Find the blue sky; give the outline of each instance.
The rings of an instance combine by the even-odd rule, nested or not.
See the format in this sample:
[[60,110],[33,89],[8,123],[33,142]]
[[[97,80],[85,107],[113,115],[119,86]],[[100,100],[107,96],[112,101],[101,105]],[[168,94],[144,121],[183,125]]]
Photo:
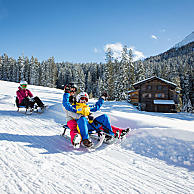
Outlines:
[[126,45],[133,50],[136,57],[147,57],[159,54],[167,50],[190,34],[194,29],[194,0],[101,0],[0,0],[0,55],[6,53],[9,57],[13,57],[16,59],[20,56],[37,57],[39,61],[45,60],[54,55],[56,62],[68,61],[71,62],[105,62],[105,48],[110,47],[114,49],[116,55],[122,48],[122,46]]

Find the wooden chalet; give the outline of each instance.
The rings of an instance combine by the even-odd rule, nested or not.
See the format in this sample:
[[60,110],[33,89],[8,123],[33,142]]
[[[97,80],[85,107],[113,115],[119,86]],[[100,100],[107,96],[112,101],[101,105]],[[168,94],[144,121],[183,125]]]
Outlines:
[[133,84],[135,90],[131,91],[128,92],[128,101],[139,108],[139,109],[143,111],[158,112],[176,112],[176,107],[178,103],[178,95],[175,89],[177,87],[176,84],[155,76],[149,78]]

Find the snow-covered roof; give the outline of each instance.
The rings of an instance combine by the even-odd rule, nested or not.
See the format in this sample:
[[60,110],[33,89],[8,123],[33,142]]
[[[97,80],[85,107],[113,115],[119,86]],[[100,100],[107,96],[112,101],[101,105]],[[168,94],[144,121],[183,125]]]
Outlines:
[[170,105],[171,104],[175,104],[174,100],[154,100],[154,104],[166,104],[164,105],[169,104]]
[[166,83],[174,86],[175,87],[176,87],[178,86],[174,83],[169,81],[162,78],[160,78],[156,76],[153,76],[151,77],[135,83],[134,82],[133,86],[141,84],[150,80],[156,79],[155,78],[160,80]]

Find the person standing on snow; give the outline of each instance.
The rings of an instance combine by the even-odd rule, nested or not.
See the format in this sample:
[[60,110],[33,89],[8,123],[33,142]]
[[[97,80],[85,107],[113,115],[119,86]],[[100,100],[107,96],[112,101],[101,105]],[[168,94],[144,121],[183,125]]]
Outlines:
[[25,81],[20,81],[20,86],[18,87],[18,91],[16,92],[18,101],[16,101],[17,105],[20,106],[24,106],[28,109],[29,108],[33,109],[34,107],[35,102],[41,109],[44,109],[45,106],[44,105],[40,99],[38,98],[40,97],[33,97],[33,94],[29,91],[31,90],[26,89],[27,87],[27,82]]

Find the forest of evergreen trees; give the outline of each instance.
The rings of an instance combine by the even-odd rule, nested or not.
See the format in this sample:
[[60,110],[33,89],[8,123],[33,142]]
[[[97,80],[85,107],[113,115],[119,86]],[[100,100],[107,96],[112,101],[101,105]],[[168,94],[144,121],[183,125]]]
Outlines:
[[80,89],[85,91],[92,97],[99,97],[102,92],[107,91],[109,95],[109,100],[121,100],[126,99],[127,91],[132,90],[134,83],[155,75],[157,76],[173,82],[177,85],[182,94],[183,110],[184,111],[188,110],[188,106],[192,107],[191,92],[193,87],[192,82],[194,75],[194,42],[177,49],[171,49],[166,52],[156,56],[150,57],[144,60],[133,62],[133,55],[132,51],[127,49],[127,46],[124,46],[121,57],[121,59],[113,58],[113,51],[109,48],[106,53],[106,63],[87,63],[79,64],[66,62],[56,63],[53,56],[46,61],[39,62],[37,58],[32,57],[29,59],[28,57],[20,56],[17,60],[4,54],[0,58],[0,80],[18,82],[21,80],[25,80],[30,84],[63,89],[65,84],[72,82],[77,83]]

